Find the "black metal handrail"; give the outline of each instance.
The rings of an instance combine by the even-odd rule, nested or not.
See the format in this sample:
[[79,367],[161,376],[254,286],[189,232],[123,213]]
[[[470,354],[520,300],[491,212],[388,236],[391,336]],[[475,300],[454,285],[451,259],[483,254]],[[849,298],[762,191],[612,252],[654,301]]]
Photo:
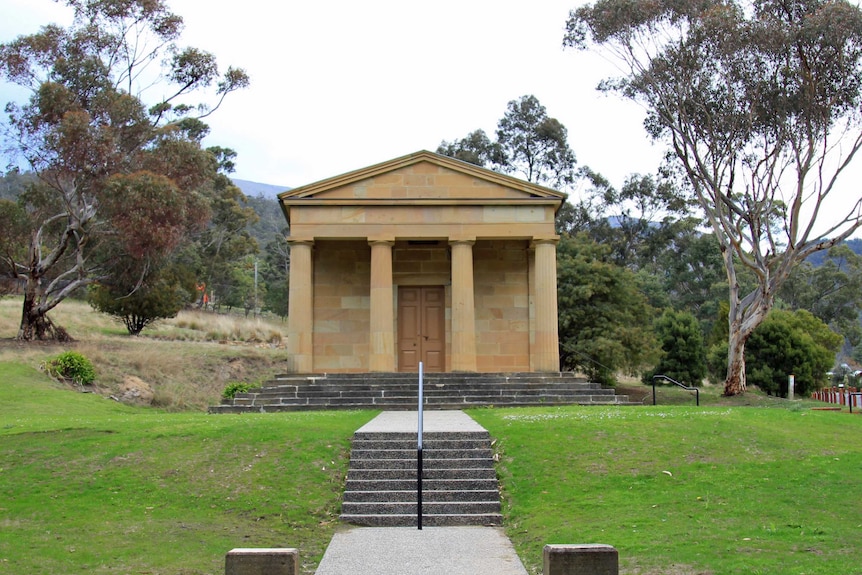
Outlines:
[[696,405],[699,406],[699,390],[697,387],[687,386],[669,377],[664,375],[660,374],[653,376],[652,380],[653,396],[653,405],[656,405],[656,379],[662,379],[674,384],[679,387],[685,390],[690,391],[696,391]]

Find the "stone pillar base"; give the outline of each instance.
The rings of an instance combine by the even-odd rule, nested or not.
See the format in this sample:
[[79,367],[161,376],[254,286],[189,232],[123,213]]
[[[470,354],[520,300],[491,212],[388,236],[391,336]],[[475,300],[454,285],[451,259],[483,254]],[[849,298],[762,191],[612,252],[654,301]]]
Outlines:
[[571,545],[545,545],[543,553],[544,566],[543,575],[619,575],[618,552],[613,546],[601,544],[573,544]]
[[225,575],[299,575],[298,558],[298,549],[290,548],[238,548],[232,550],[226,555],[225,566]]

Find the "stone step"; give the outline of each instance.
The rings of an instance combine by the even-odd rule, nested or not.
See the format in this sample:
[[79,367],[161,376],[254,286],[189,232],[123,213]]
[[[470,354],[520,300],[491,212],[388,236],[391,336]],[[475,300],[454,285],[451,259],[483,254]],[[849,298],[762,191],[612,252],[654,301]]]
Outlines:
[[[482,382],[487,381],[503,381],[507,382],[528,381],[576,381],[587,382],[587,378],[568,372],[513,372],[479,373],[451,372],[443,373],[425,372],[423,380],[426,384],[431,385],[456,381]],[[271,381],[302,383],[316,383],[335,379],[343,381],[358,382],[418,382],[418,374],[402,372],[375,372],[371,373],[302,374],[276,374]]]
[[[574,399],[592,396],[615,396],[614,391],[609,389],[559,389],[539,388],[534,390],[522,391],[504,389],[490,390],[459,390],[453,389],[423,394],[424,403],[459,402],[491,402],[503,400],[516,401],[551,401],[555,398],[562,398]],[[284,392],[276,390],[267,390],[260,392],[247,392],[235,394],[234,400],[252,399],[264,404],[269,403],[290,402],[311,404],[329,401],[347,403],[351,401],[373,398],[378,402],[398,403],[407,401],[415,404],[418,400],[418,392],[356,391]]]
[[[494,469],[489,467],[475,468],[445,469],[447,468],[433,469],[423,465],[423,482],[431,480],[492,480],[496,483],[496,473]],[[415,483],[417,468],[414,461],[413,467],[401,469],[349,469],[347,476],[347,481],[411,481]]]
[[[292,385],[267,385],[251,389],[249,393],[306,396],[321,395],[336,395],[353,396],[384,393],[388,395],[415,396],[419,393],[417,383],[408,385],[364,384],[334,384]],[[460,392],[470,392],[474,394],[534,394],[549,390],[561,392],[588,392],[602,389],[599,384],[578,382],[550,384],[546,383],[528,383],[512,384],[497,382],[481,383],[451,383],[439,386],[424,387],[423,393],[428,396],[446,395],[454,390]]]
[[[352,444],[354,450],[412,450],[415,457],[417,449],[417,437],[415,436],[407,439],[360,439],[354,438]],[[455,450],[487,448],[487,437],[479,439],[429,439],[423,435],[423,453],[441,450]]]
[[[440,526],[502,526],[502,517],[499,513],[477,514],[457,514],[453,515],[441,514],[429,514],[423,510],[423,526],[433,527]],[[355,525],[373,527],[415,527],[417,523],[417,514],[374,514],[366,515],[352,514],[340,516],[342,520]]]
[[[423,502],[423,513],[443,515],[478,515],[496,513],[500,513],[500,503],[498,499],[491,501],[441,502]],[[407,502],[357,502],[343,501],[342,506],[342,516],[347,515],[417,515],[417,504],[414,500]]]
[[[495,485],[493,489],[483,489],[445,490],[433,485],[426,485],[423,479],[423,503],[457,502],[462,503],[495,501],[498,497],[498,492]],[[417,499],[417,491],[414,484],[414,490],[375,490],[363,491],[345,490],[343,503],[415,503]]]
[[[501,525],[499,493],[494,464],[491,438],[487,431],[465,432],[430,432],[423,435],[423,478],[422,485],[423,507],[423,523],[430,525]],[[417,499],[417,433],[356,432],[353,438],[350,460],[342,506],[341,519],[358,525],[375,526],[399,526],[416,525]]]
[[[455,458],[449,459],[445,458],[429,459],[423,459],[423,471],[442,470],[461,470],[487,466],[493,468],[493,460],[489,458]],[[386,459],[365,458],[361,459],[350,459],[349,470],[414,470],[418,467],[416,459]]]
[[[429,491],[471,491],[497,490],[497,481],[495,477],[468,478],[460,477],[455,479],[433,479],[423,476],[423,493]],[[412,491],[415,497],[417,485],[417,480],[414,473],[414,477],[404,478],[364,479],[348,477],[345,487],[346,491],[356,492],[365,491]]]
[[[427,398],[423,403],[426,408],[459,410],[473,407],[502,406],[545,406],[575,404],[604,404],[627,403],[627,398],[609,392],[565,396],[554,394],[546,394],[532,397],[502,396],[452,396],[436,398]],[[274,396],[262,398],[255,395],[239,394],[233,401],[222,405],[243,407],[270,408],[283,407],[329,409],[352,409],[385,408],[395,410],[417,410],[417,403],[406,398],[388,398],[367,396],[355,398],[291,398]]]
[[[330,409],[360,409],[415,410],[418,393],[418,375],[394,372],[389,373],[317,374],[300,374],[280,375],[252,392],[241,394],[208,410],[213,413],[269,412]],[[602,389],[600,385],[569,373],[425,373],[425,408],[455,410],[491,406],[531,406],[628,404],[628,398],[616,396],[613,389]]]
[[[423,432],[423,444],[432,441],[471,440],[481,440],[490,441],[490,434],[484,430],[479,431],[461,431],[456,434],[449,432]],[[379,440],[400,441],[411,441],[416,445],[418,434],[415,432],[356,432],[353,437],[353,441]]]
[[[440,459],[493,459],[493,454],[490,448],[477,448],[473,447],[462,449],[423,449],[422,456],[424,461]],[[367,449],[354,447],[351,451],[351,460],[372,459],[404,459],[412,461],[417,461],[418,449]]]
[[[209,407],[208,412],[214,414],[271,413],[316,410],[350,410],[383,409],[394,411],[416,411],[416,403],[399,403],[377,402],[372,399],[365,402],[355,402],[334,404],[330,403],[310,404],[304,402],[295,404],[285,403],[270,405],[257,405],[252,401],[236,403],[228,403]],[[582,396],[576,400],[557,399],[551,400],[544,398],[540,401],[507,401],[503,400],[482,402],[442,403],[432,403],[426,402],[425,408],[429,410],[459,410],[490,407],[546,407],[572,405],[594,406],[605,405],[630,405],[627,396],[591,396]]]

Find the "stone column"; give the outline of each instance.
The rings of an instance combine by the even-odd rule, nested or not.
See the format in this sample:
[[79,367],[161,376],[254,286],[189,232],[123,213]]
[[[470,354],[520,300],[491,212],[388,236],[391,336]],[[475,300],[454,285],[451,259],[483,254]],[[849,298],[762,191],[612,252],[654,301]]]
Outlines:
[[373,372],[395,372],[395,341],[394,328],[392,262],[392,247],[395,241],[387,240],[370,240],[371,252],[370,305],[370,348],[369,369]]
[[560,368],[559,359],[559,351],[557,295],[556,254],[556,245],[558,241],[558,236],[548,238],[534,238],[533,243],[535,250],[535,307],[536,311],[535,334],[535,345],[532,356],[534,370],[540,372],[559,372]]
[[289,280],[288,337],[287,345],[289,368],[293,373],[313,373],[313,309],[312,256],[313,240],[288,240],[291,252]]
[[464,371],[475,372],[477,368],[474,295],[473,260],[472,245],[476,243],[474,239],[464,240],[450,240],[452,256],[452,274],[451,330],[452,334],[451,351],[451,371]]

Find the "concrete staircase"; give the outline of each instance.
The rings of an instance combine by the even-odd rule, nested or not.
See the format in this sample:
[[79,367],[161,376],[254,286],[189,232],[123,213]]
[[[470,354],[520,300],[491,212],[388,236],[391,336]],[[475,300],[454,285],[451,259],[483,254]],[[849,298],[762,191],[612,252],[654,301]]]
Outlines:
[[[362,373],[358,374],[295,374],[278,376],[257,389],[238,394],[231,400],[223,400],[221,405],[209,407],[211,413],[271,412],[280,411],[350,409],[416,410],[418,391],[418,375],[406,373]],[[425,405],[427,409],[457,410],[488,406],[524,406],[582,404],[628,404],[628,398],[570,373],[495,373],[436,373],[425,375],[424,386]]]
[[[423,433],[423,526],[484,526],[501,524],[500,503],[490,438],[487,431],[457,431]],[[354,435],[341,515],[343,521],[362,526],[417,526],[417,433],[359,432]]]

